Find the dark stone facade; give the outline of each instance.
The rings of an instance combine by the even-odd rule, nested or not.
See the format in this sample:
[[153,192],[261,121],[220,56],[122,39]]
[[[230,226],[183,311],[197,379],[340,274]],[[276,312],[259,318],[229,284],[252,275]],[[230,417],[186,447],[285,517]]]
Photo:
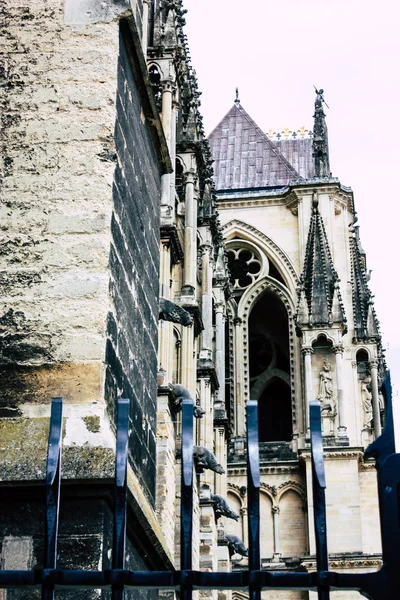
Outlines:
[[[97,487],[83,486],[78,493],[71,488],[63,487],[63,495],[60,506],[60,516],[57,559],[57,568],[64,569],[98,570],[111,568],[111,553],[113,533],[112,487],[103,486]],[[1,508],[0,535],[0,553],[7,568],[43,569],[45,515],[44,504],[44,490],[39,487],[4,490]],[[126,545],[126,568],[133,570],[144,570],[161,566],[146,564],[142,557],[149,553],[145,538],[139,535],[140,527],[130,524]],[[108,600],[111,596],[111,591],[91,590],[56,590],[55,597],[65,600]],[[6,600],[33,600],[40,599],[42,593],[37,589],[8,589]],[[154,600],[159,597],[157,590],[125,591],[125,599]]]
[[111,223],[112,240],[110,254],[110,293],[112,304],[108,322],[106,392],[111,413],[115,408],[117,394],[131,399],[131,417],[130,454],[131,462],[150,500],[154,502],[155,489],[156,413],[157,381],[157,341],[159,278],[159,227],[160,171],[147,124],[141,116],[141,101],[132,71],[124,40],[121,33],[118,72],[117,111],[115,134],[117,161],[113,190],[114,208]]

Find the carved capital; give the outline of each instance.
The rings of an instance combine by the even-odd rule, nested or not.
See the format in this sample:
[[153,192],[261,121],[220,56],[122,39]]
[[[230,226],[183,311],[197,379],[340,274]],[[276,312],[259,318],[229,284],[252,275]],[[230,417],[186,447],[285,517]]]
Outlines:
[[242,319],[240,317],[236,317],[233,319],[234,325],[236,325],[237,326],[242,324]]
[[190,171],[185,172],[182,177],[183,177],[183,181],[185,185],[191,184],[195,185],[197,178],[196,174],[194,170],[190,170]]
[[273,514],[279,514],[280,512],[280,507],[278,506],[273,506],[272,509],[271,508]]
[[203,243],[199,248],[200,251],[202,256],[206,254],[208,254],[210,257],[213,249],[211,244],[209,243]]
[[303,347],[301,350],[302,355],[304,356],[313,354],[314,351],[313,350],[311,346],[307,346],[309,347]]
[[344,351],[344,347],[341,345],[334,345],[332,349],[335,355],[336,354],[342,354],[343,356]]
[[172,79],[173,78],[166,78],[161,82],[162,90],[163,93],[166,92],[172,93],[174,88],[174,83]]
[[377,369],[378,367],[379,361],[377,359],[374,359],[370,360],[369,364],[371,369]]

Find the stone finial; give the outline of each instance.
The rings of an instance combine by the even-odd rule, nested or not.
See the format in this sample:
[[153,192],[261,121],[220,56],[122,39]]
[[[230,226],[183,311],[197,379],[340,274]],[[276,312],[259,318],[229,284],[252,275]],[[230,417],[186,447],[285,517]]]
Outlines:
[[236,93],[235,102],[237,105],[241,103],[240,102],[238,88],[236,88]]
[[328,133],[325,118],[325,114],[323,108],[323,102],[327,106],[323,96],[324,90],[315,88],[316,92],[314,119],[313,140],[312,144],[314,164],[314,171],[315,177],[322,178],[328,178],[331,176],[329,160]]

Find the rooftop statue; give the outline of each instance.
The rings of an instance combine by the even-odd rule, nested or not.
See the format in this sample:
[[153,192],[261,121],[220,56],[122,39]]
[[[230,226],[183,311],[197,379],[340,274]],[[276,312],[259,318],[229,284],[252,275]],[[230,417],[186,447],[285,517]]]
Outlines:
[[313,144],[313,153],[315,177],[322,178],[327,178],[331,177],[329,160],[328,133],[325,118],[325,114],[323,108],[323,104],[327,105],[323,96],[324,90],[315,88],[316,94],[314,115]]

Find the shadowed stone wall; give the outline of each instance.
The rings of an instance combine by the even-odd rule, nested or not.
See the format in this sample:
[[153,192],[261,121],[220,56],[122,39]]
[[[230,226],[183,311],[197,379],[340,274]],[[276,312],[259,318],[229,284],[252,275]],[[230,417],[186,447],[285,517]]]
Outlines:
[[116,150],[118,159],[113,188],[114,208],[111,221],[112,238],[110,256],[110,294],[113,304],[108,316],[108,335],[106,357],[106,394],[109,406],[113,410],[116,394],[131,398],[132,430],[129,443],[131,460],[153,502],[155,493],[155,430],[156,426],[158,309],[159,269],[159,218],[160,174],[146,123],[141,114],[141,103],[130,65],[126,46],[129,42],[120,34],[120,55],[118,65],[117,116],[115,131]]

